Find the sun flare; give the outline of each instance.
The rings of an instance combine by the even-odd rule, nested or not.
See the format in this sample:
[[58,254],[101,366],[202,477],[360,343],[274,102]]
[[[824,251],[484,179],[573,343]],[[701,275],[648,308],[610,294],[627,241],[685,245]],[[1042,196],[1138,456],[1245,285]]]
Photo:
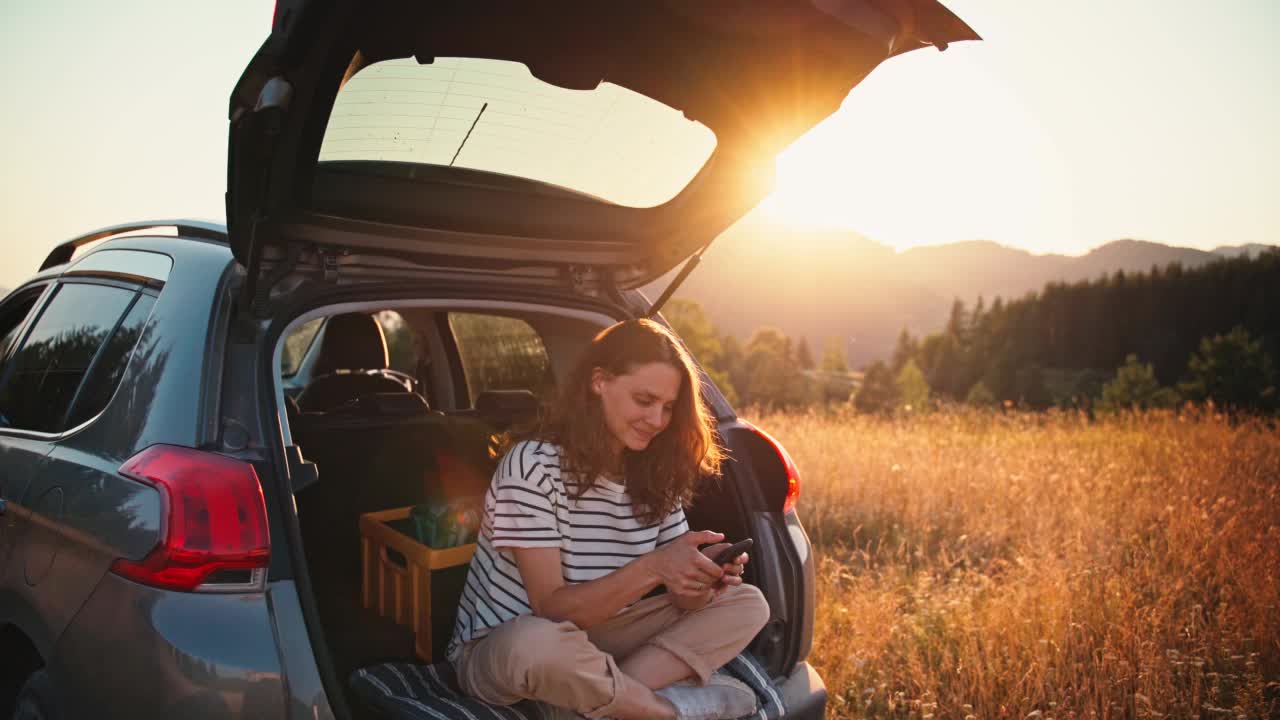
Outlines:
[[[896,248],[985,238],[1028,247],[1048,247],[1071,234],[1070,194],[1057,148],[1031,115],[959,47],[940,57],[936,54],[907,55],[887,62],[851,93],[840,110],[778,156],[776,189],[761,206],[773,221],[787,224],[848,227]],[[1054,237],[1021,238],[1027,225],[1053,227]]]

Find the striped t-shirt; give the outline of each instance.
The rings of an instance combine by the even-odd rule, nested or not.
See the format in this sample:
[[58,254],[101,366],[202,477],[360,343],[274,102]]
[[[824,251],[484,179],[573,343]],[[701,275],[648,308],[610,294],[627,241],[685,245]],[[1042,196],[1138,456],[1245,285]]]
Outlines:
[[624,485],[601,478],[582,498],[572,498],[577,486],[572,476],[562,478],[559,446],[535,440],[516,443],[500,461],[485,497],[485,511],[480,533],[457,614],[454,632],[447,654],[452,660],[463,643],[482,637],[501,623],[532,612],[511,548],[559,548],[563,578],[568,585],[597,579],[679,537],[689,529],[683,510],[678,507],[656,524],[645,523],[636,517]]

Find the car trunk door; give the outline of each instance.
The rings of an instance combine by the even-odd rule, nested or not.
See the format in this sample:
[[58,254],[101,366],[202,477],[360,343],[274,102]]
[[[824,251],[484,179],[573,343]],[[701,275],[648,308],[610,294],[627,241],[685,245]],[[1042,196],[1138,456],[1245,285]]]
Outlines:
[[[668,1],[646,3],[365,0],[279,0],[270,35],[246,68],[231,97],[226,221],[235,258],[248,269],[250,293],[282,276],[292,248],[338,256],[378,257],[429,268],[510,274],[517,281],[590,267],[619,289],[639,286],[659,276],[705,245],[762,199],[771,188],[775,153],[836,110],[852,87],[889,56],[914,49],[978,37],[936,0]],[[569,160],[592,166],[594,174],[568,175]],[[620,179],[632,181],[627,192],[618,191]]]

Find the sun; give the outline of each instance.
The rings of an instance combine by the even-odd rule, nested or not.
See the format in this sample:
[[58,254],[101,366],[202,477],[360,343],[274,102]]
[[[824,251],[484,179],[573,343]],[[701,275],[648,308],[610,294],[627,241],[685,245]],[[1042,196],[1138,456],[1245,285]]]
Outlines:
[[899,250],[915,246],[984,238],[1027,247],[1052,238],[1026,238],[1026,227],[1046,227],[1063,236],[1071,233],[1070,192],[1055,145],[1025,109],[975,63],[966,61],[965,48],[953,48],[944,54],[913,53],[888,61],[852,92],[840,110],[778,155],[776,188],[760,207],[772,221],[791,225],[847,227]]

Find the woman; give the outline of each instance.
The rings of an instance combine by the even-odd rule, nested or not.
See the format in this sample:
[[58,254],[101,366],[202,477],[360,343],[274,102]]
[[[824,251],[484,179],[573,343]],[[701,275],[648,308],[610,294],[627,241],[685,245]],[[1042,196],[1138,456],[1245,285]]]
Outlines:
[[[756,698],[744,684],[713,672],[744,649],[768,619],[768,606],[759,591],[741,580],[746,554],[721,567],[710,559],[726,547],[720,532],[690,532],[682,508],[700,479],[717,473],[722,457],[691,360],[679,342],[662,326],[647,320],[629,320],[599,332],[570,375],[541,437],[516,443],[501,460],[486,497],[484,521],[448,652],[464,692],[502,706],[531,698],[597,718],[728,718],[753,713]],[[667,591],[646,598],[661,585]]]

